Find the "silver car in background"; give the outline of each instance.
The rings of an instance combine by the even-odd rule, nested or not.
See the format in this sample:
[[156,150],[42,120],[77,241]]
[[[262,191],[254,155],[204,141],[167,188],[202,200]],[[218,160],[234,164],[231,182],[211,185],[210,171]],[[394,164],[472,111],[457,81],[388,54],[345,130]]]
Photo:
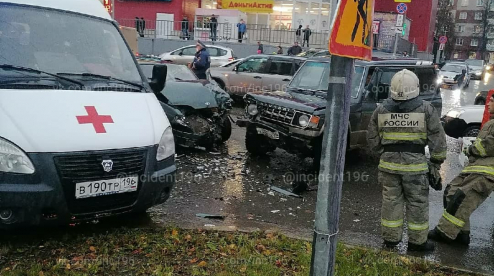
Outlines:
[[[178,64],[187,65],[187,63],[192,62],[196,53],[196,45],[190,45],[175,50],[168,53],[164,53],[159,56],[163,63],[171,63]],[[220,46],[214,45],[206,45],[211,58],[211,67],[217,67],[228,63],[232,61],[236,58],[232,49]]]

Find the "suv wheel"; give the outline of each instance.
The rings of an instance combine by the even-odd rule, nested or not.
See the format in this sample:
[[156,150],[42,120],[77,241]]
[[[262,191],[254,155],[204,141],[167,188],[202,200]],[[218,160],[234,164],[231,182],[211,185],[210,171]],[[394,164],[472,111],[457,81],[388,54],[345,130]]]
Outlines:
[[229,115],[225,115],[223,119],[222,117],[222,124],[221,128],[222,128],[221,132],[222,142],[226,142],[231,136],[232,132],[232,125],[229,117],[227,116]]
[[272,152],[277,148],[270,143],[270,139],[262,135],[258,134],[255,127],[250,125],[247,129],[245,143],[247,151],[253,155],[258,156],[266,155],[268,152]]

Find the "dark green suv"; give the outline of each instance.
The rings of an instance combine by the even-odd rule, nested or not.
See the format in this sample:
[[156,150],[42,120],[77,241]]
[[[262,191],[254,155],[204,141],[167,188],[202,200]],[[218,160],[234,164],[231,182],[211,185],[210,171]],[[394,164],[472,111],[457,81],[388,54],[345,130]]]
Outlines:
[[[239,126],[247,127],[246,138],[246,148],[252,155],[263,155],[279,147],[289,152],[305,156],[312,156],[316,158],[315,164],[319,164],[324,126],[327,122],[325,120],[326,97],[328,90],[330,58],[308,59],[297,72],[285,91],[265,93],[249,93],[244,98],[246,105],[246,119],[236,121]],[[420,98],[431,102],[437,109],[440,117],[442,105],[440,90],[437,86],[438,80],[437,72],[431,62],[407,59],[408,60],[383,60],[367,62],[361,61],[356,62],[352,78],[350,124],[348,132],[348,147],[364,147],[366,143],[367,128],[372,114],[378,105],[388,98],[391,79],[399,70],[407,69],[416,73],[420,81]]]

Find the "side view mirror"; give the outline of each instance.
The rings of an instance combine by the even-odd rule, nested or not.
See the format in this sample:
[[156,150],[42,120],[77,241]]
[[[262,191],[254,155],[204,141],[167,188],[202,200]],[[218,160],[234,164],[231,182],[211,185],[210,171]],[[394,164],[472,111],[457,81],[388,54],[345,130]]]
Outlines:
[[178,53],[179,56],[182,56],[183,54],[182,50],[181,52]]
[[167,65],[158,64],[153,66],[153,69],[151,81],[149,83],[150,87],[152,88],[153,92],[157,94],[159,93],[164,89],[167,75]]
[[234,66],[233,71],[238,72],[239,66],[238,64]]

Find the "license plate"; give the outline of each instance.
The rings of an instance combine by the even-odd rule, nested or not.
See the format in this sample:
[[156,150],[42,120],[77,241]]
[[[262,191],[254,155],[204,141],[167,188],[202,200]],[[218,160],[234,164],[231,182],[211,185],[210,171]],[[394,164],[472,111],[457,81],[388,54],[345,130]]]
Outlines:
[[132,192],[137,190],[138,182],[138,176],[131,176],[127,177],[105,180],[76,183],[76,187],[75,194],[76,199],[92,197],[101,196],[112,194],[124,193],[128,192]]
[[258,134],[266,136],[271,139],[279,139],[279,133],[275,131],[270,131],[265,129],[259,128],[257,128],[257,132]]

